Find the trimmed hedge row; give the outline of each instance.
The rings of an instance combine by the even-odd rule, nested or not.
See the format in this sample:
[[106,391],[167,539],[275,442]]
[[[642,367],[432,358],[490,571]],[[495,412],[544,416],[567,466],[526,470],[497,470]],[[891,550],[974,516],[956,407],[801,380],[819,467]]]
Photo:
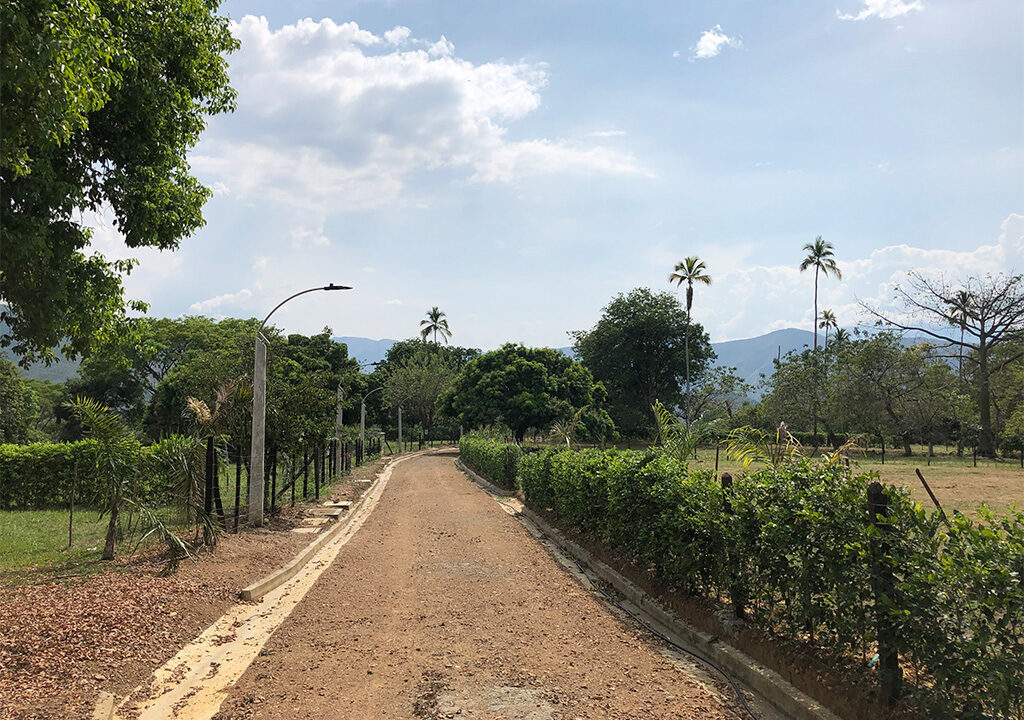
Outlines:
[[[645,451],[560,450],[527,454],[519,463],[521,487],[529,504],[554,511],[561,520],[593,533],[602,540],[653,568],[663,580],[681,589],[742,610],[746,622],[768,633],[811,645],[865,666],[877,649],[877,607],[887,607],[904,672],[903,695],[924,706],[934,718],[1019,718],[1024,711],[1024,513],[974,521],[955,513],[947,525],[912,501],[905,489],[886,487],[890,510],[887,554],[881,550],[881,530],[870,522],[866,499],[869,476],[855,476],[843,467],[827,467],[804,460],[787,467],[769,468],[736,480],[727,490],[707,470],[690,471],[685,463]],[[878,572],[892,572],[896,581],[891,594],[876,596]]]
[[66,505],[75,486],[75,468],[78,467],[78,479],[75,491],[76,502],[88,503],[100,496],[103,489],[98,486],[92,468],[95,464],[96,441],[91,440],[68,443],[34,443],[25,445],[11,444],[0,445],[0,507],[7,509],[30,509],[54,507]]
[[[73,490],[76,504],[88,505],[105,500],[106,488],[102,486],[94,471],[96,459],[96,440],[84,440],[66,443],[0,444],[0,508],[7,510],[43,509],[68,506]],[[172,436],[151,446],[138,446],[136,464],[140,471],[140,480],[145,495],[158,501],[169,501],[172,490],[169,479],[158,460],[161,448],[169,448],[182,440],[179,436]],[[197,452],[201,452],[201,446],[197,444]]]
[[501,487],[511,490],[517,489],[516,480],[519,470],[519,463],[523,453],[519,446],[498,440],[469,435],[464,435],[460,440],[460,454],[464,462],[474,470]]

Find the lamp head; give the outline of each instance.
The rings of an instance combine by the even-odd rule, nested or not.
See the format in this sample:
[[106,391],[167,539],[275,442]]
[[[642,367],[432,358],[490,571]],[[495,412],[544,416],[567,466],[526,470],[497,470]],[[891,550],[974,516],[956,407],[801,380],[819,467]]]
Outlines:
[[326,291],[337,290],[349,290],[354,289],[349,286],[337,285],[333,284],[335,283],[331,283],[327,286],[324,286],[322,289]]

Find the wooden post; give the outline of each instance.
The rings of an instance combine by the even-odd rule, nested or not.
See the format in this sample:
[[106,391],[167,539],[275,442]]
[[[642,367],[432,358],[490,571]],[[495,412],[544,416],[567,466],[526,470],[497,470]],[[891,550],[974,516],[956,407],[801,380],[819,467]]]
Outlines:
[[235,478],[236,482],[235,495],[234,520],[234,529],[237,534],[239,531],[239,520],[240,490],[242,463],[242,450],[239,446],[236,450],[236,469]]
[[873,592],[876,611],[876,628],[878,644],[878,670],[881,703],[886,706],[892,706],[900,694],[903,676],[898,657],[899,643],[898,628],[892,620],[891,611],[896,602],[893,572],[889,564],[890,548],[888,537],[890,533],[888,499],[880,483],[874,481],[868,488],[867,495],[869,516],[872,524],[880,531],[880,539],[876,542],[871,571]]
[[977,453],[978,449],[977,444],[975,444],[973,450],[973,466],[977,468]]
[[308,497],[308,464],[309,466],[308,448],[304,448],[303,461],[303,488],[302,495],[304,502]]
[[226,525],[226,519],[220,487],[219,456],[216,451],[216,447],[213,444],[213,438],[210,438],[211,448],[213,456],[214,481],[213,488],[214,506],[220,523],[222,527]]
[[720,444],[716,444],[715,463],[715,474],[717,475],[719,468],[719,464]]
[[[727,550],[727,564],[729,575],[729,592],[735,616],[741,620],[746,618],[747,595],[745,586],[739,577],[739,567],[738,556],[735,548],[730,546]],[[723,491],[723,508],[726,515],[733,516],[730,497],[732,492],[733,479],[730,473],[724,472],[721,478],[721,484]]]
[[203,502],[204,513],[208,516],[212,514],[213,508],[213,491],[215,467],[214,464],[214,448],[213,437],[207,439],[206,447],[205,468],[205,484]]
[[68,544],[66,550],[70,550],[72,545],[75,495],[78,482],[78,468],[79,460],[76,454],[74,469],[73,481],[70,493],[69,508],[68,537]]
[[881,437],[881,464],[884,465],[885,463],[885,445],[884,432]]
[[320,447],[314,447],[314,479],[315,499],[319,501],[320,495],[320,488],[322,469],[322,453]]
[[277,449],[275,445],[271,452],[271,486],[270,509],[271,514],[275,513],[277,478],[277,471],[278,467],[277,458]]

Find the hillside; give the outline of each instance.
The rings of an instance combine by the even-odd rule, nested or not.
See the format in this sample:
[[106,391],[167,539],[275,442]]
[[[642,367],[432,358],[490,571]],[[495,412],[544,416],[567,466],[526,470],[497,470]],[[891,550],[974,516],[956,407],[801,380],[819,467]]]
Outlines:
[[809,347],[813,344],[813,332],[792,328],[786,328],[752,338],[713,343],[713,347],[718,357],[717,365],[736,368],[736,374],[755,386],[759,383],[761,374],[771,375],[773,361],[780,356],[785,356],[787,352]]

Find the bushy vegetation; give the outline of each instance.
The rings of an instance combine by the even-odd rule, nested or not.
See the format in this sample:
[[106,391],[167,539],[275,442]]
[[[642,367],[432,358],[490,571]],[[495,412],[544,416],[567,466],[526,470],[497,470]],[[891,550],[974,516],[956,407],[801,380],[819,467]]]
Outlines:
[[[948,524],[911,502],[905,490],[886,486],[891,520],[873,525],[867,509],[868,476],[855,476],[842,466],[797,457],[739,478],[727,489],[709,471],[691,471],[684,461],[652,452],[551,450],[526,455],[520,462],[520,481],[528,503],[554,511],[560,519],[587,531],[650,567],[676,588],[726,604],[755,628],[869,664],[878,647],[876,605],[886,609],[904,671],[903,694],[924,705],[932,717],[1018,717],[1024,707],[1024,606],[1024,515],[1016,513],[974,521],[954,513]],[[880,597],[875,581],[882,570],[894,576],[892,590]],[[883,533],[891,550],[881,552]]]
[[518,445],[504,442],[500,440],[473,435],[465,435],[460,440],[460,453],[463,460],[468,466],[492,482],[504,488],[512,490],[516,489],[516,483],[522,451]]

